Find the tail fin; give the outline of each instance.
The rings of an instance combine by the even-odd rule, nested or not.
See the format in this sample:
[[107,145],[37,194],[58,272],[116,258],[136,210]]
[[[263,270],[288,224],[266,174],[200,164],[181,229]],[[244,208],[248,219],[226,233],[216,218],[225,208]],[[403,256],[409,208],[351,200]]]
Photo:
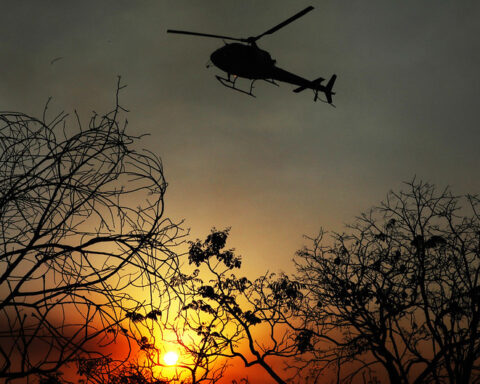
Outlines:
[[335,94],[332,90],[334,84],[337,77],[334,73],[330,79],[325,87],[324,93],[325,93],[327,100],[329,104],[332,104],[332,95]]

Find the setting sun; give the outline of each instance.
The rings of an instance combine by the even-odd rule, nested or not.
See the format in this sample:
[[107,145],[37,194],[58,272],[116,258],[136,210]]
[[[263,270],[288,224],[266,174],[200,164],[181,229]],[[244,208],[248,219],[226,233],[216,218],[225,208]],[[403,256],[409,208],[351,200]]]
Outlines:
[[173,351],[170,351],[166,353],[163,358],[166,364],[171,366],[176,364],[178,360],[179,357],[177,353]]

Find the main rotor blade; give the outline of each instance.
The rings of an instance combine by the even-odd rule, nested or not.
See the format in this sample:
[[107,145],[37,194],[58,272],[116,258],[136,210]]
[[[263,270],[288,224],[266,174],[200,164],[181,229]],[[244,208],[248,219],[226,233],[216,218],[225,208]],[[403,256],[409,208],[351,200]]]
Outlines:
[[199,36],[215,38],[230,40],[237,41],[246,42],[246,39],[236,38],[227,36],[210,34],[201,33],[186,31],[178,30],[174,30],[168,29],[167,32],[168,33],[182,34],[189,35]]
[[271,34],[277,31],[290,23],[303,16],[307,13],[314,9],[314,6],[310,6],[299,12],[283,22],[268,30],[260,35],[256,36],[249,41],[255,41],[268,34]]

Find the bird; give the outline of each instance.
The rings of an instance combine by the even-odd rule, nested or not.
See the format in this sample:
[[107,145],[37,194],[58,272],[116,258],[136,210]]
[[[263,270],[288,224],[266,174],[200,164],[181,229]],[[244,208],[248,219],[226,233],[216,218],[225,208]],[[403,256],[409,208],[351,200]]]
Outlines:
[[50,63],[51,65],[55,63],[55,62],[60,60],[64,58],[62,57],[57,57],[53,59],[52,59]]

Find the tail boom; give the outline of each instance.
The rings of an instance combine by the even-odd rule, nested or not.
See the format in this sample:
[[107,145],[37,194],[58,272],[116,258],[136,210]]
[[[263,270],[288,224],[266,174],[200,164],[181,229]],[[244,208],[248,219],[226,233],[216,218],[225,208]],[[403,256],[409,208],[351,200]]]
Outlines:
[[328,104],[332,104],[333,101],[332,96],[336,92],[332,92],[333,86],[337,77],[334,73],[331,77],[328,82],[325,86],[321,85],[324,78],[321,77],[310,82],[295,89],[294,88],[294,92],[297,93],[304,91],[306,89],[310,89],[314,90],[315,96],[314,101],[317,101],[318,97],[318,93],[319,91],[324,93],[327,99]]

